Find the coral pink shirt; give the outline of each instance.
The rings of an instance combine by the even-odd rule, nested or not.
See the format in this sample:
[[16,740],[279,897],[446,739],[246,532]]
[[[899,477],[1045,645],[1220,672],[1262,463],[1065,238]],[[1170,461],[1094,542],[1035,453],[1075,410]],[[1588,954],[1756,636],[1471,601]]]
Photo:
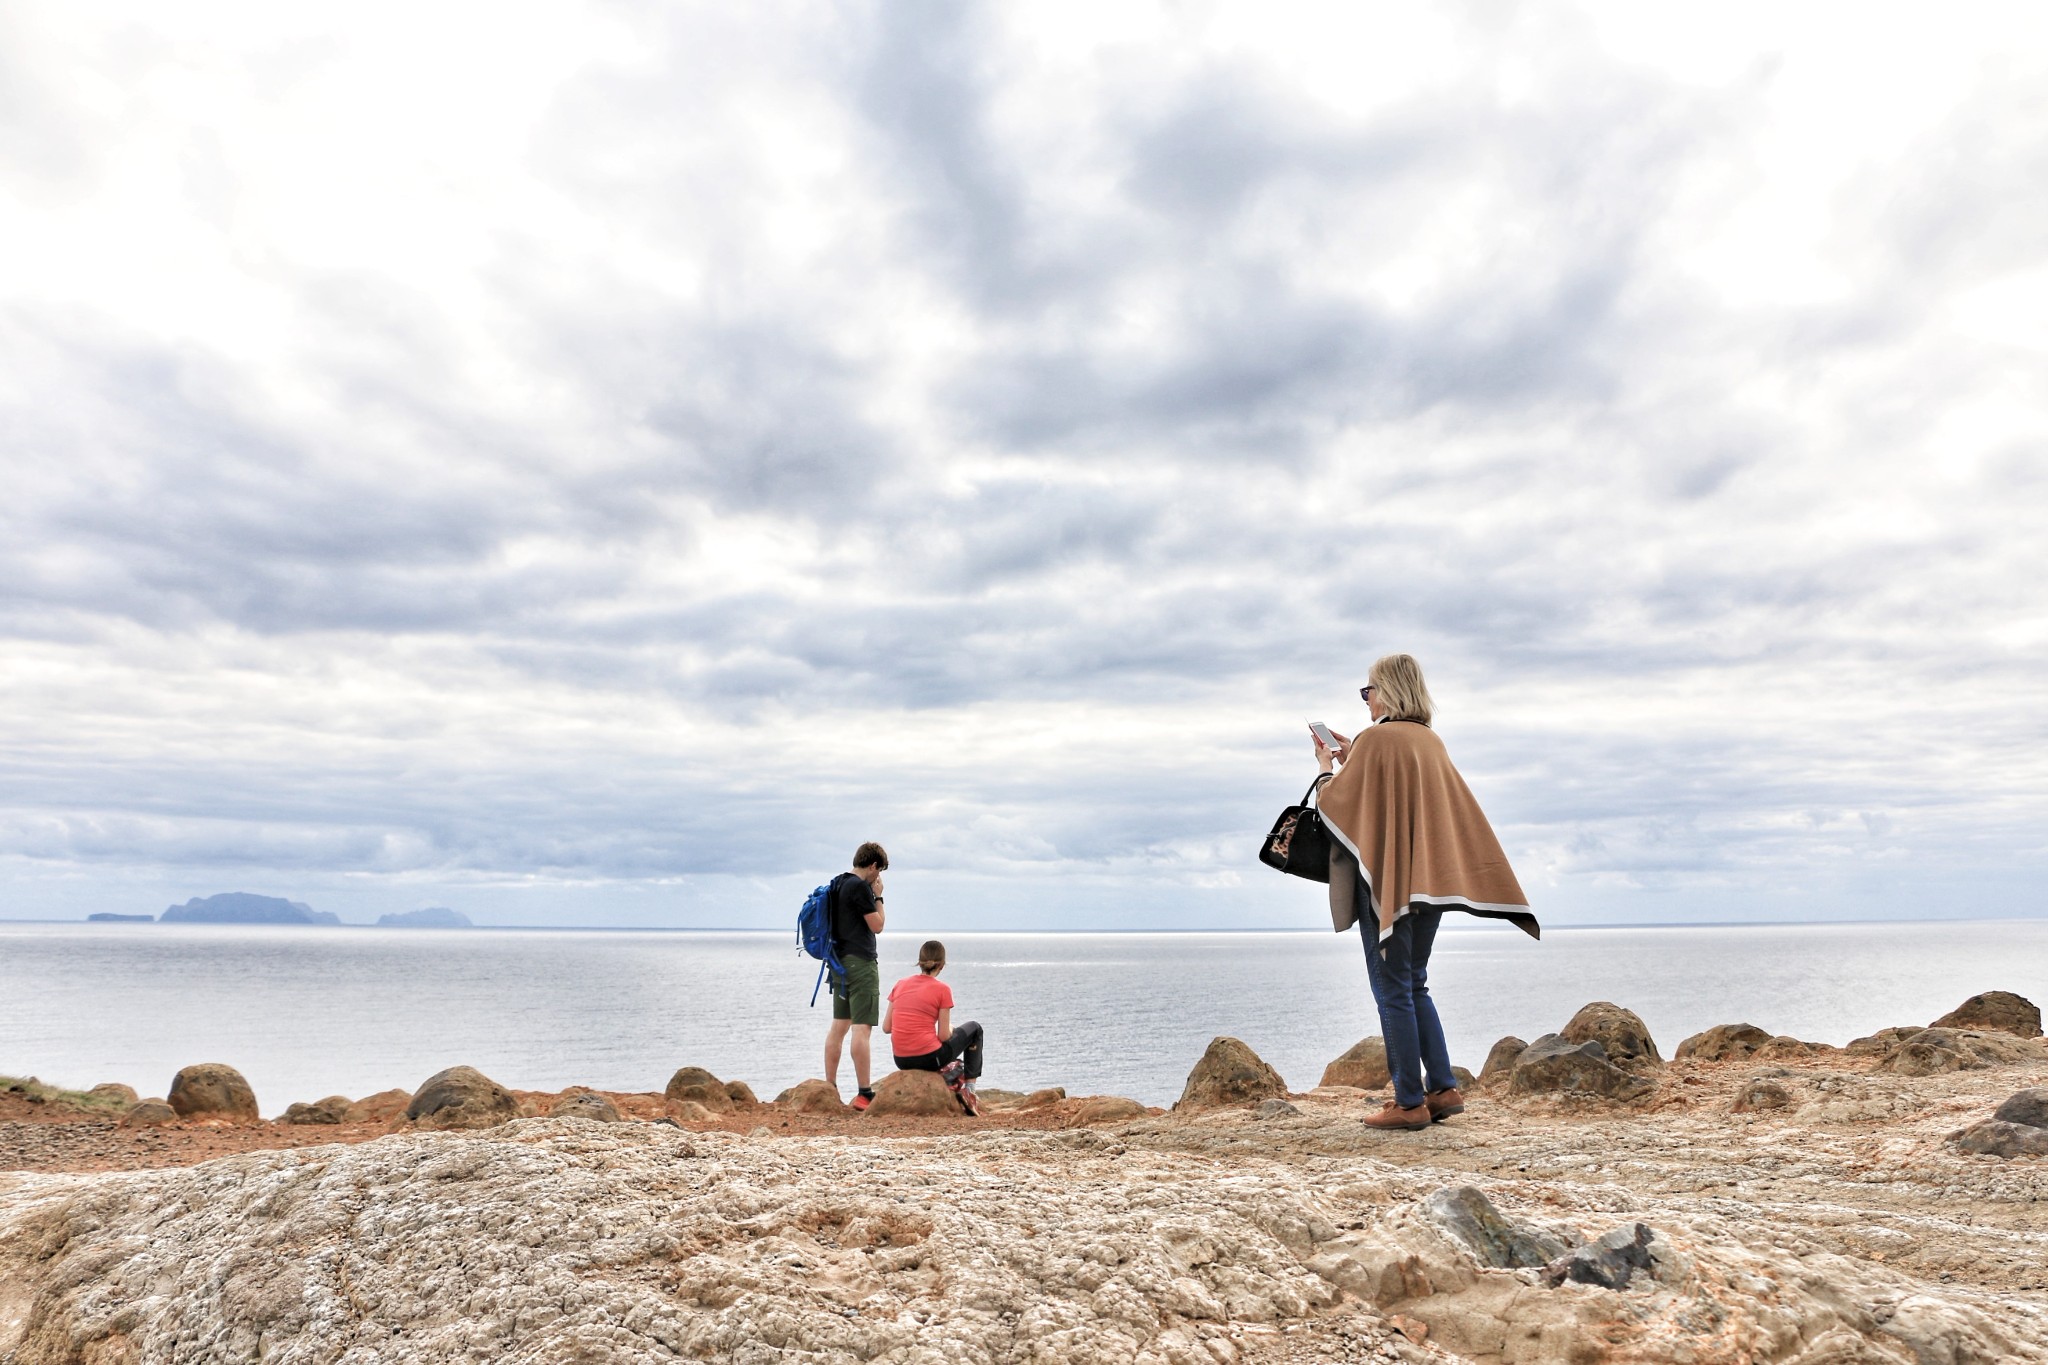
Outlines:
[[936,1032],[939,1010],[952,1008],[954,1003],[950,988],[935,978],[921,972],[901,980],[892,987],[889,997],[894,1012],[892,1022],[892,1046],[894,1055],[905,1057],[923,1056],[938,1050],[941,1044]]

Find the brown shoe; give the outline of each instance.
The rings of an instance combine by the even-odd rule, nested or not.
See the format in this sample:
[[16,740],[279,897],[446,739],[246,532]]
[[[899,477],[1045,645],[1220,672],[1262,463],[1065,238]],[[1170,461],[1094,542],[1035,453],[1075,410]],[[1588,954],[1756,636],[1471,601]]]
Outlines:
[[1425,1105],[1433,1122],[1439,1122],[1448,1117],[1464,1112],[1465,1106],[1462,1094],[1455,1086],[1426,1095]]
[[1401,1107],[1397,1101],[1389,1100],[1380,1111],[1363,1119],[1366,1126],[1387,1130],[1417,1131],[1427,1129],[1432,1121],[1430,1110],[1426,1105],[1407,1108]]

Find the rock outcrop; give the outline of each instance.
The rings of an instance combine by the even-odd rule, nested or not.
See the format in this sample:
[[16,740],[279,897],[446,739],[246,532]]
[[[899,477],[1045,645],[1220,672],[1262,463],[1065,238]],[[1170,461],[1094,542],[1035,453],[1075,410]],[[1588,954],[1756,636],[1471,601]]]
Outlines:
[[2024,1038],[2041,1038],[2043,1034],[2041,1009],[2025,998],[2007,991],[1991,991],[1972,996],[1955,1010],[1933,1021],[1930,1027],[1968,1030],[2005,1032]]
[[867,1112],[876,1116],[908,1115],[936,1117],[950,1115],[964,1118],[965,1114],[958,1099],[936,1073],[925,1071],[895,1071],[884,1077],[875,1087],[875,1097]]
[[1577,1093],[1613,1100],[1632,1100],[1647,1094],[1654,1088],[1651,1082],[1611,1064],[1601,1043],[1593,1038],[1578,1043],[1553,1033],[1537,1039],[1520,1054],[1509,1077],[1509,1089],[1513,1094],[1528,1095]]
[[1561,1036],[1572,1043],[1599,1042],[1604,1049],[1607,1061],[1625,1069],[1661,1066],[1663,1060],[1644,1022],[1632,1011],[1609,1002],[1599,1001],[1583,1006],[1561,1031]]
[[2048,1128],[2048,1087],[2036,1087],[2017,1092],[1999,1105],[1992,1117],[2001,1121],[2037,1127]]
[[[1127,1122],[1147,1117],[1150,1111],[1136,1100],[1119,1096],[1090,1096],[1071,1102],[1073,1107],[1066,1120],[1067,1127],[1081,1127],[1102,1124]],[[1286,1103],[1283,1101],[1268,1101],[1267,1103]]]
[[95,1085],[86,1093],[90,1096],[115,1104],[131,1106],[139,1102],[141,1097],[132,1087],[119,1083],[102,1083]]
[[1528,1047],[1527,1041],[1511,1035],[1499,1039],[1489,1051],[1477,1080],[1478,1085],[1489,1087],[1505,1084],[1511,1074],[1516,1062]]
[[2039,1044],[2023,1041],[2003,1032],[1992,1033],[1944,1028],[1927,1028],[1911,1033],[1884,1054],[1874,1069],[1896,1075],[1923,1076],[2048,1059]]
[[233,1067],[218,1063],[203,1063],[182,1068],[175,1076],[167,1098],[170,1105],[181,1118],[243,1122],[257,1122],[260,1118],[256,1098],[246,1079]]
[[287,1108],[279,1121],[289,1125],[337,1125],[349,1121],[353,1104],[346,1096],[333,1095],[311,1103],[295,1102]]
[[351,1104],[346,1121],[352,1123],[389,1123],[404,1114],[412,1100],[411,1092],[394,1088],[372,1094]]
[[178,1121],[179,1116],[176,1110],[162,1100],[149,1099],[138,1102],[127,1111],[119,1122],[122,1128],[140,1128],[155,1127]]
[[2037,1087],[2018,1092],[1999,1105],[1991,1118],[1972,1125],[1953,1135],[1949,1141],[1962,1151],[2008,1158],[2048,1155],[2048,1087]]
[[436,1129],[479,1129],[492,1127],[519,1117],[519,1103],[512,1094],[476,1069],[466,1066],[456,1066],[442,1071],[429,1078],[411,1098],[403,1117],[417,1126]]
[[846,1108],[834,1087],[821,1078],[810,1078],[780,1093],[774,1102],[777,1108],[786,1108],[801,1114],[839,1114]]
[[622,1122],[622,1116],[615,1102],[605,1095],[590,1091],[577,1091],[563,1094],[548,1110],[548,1117],[580,1118],[607,1123]]
[[1753,1055],[1772,1040],[1772,1034],[1747,1022],[1714,1026],[1681,1041],[1674,1055],[1674,1059],[1711,1063],[1745,1059]]
[[1370,1036],[1355,1044],[1325,1068],[1320,1084],[1325,1086],[1340,1085],[1365,1090],[1377,1090],[1389,1085],[1390,1073],[1384,1041],[1380,1036]]
[[695,1102],[714,1112],[724,1112],[733,1108],[733,1100],[724,1082],[703,1067],[685,1066],[675,1071],[664,1089],[664,1095],[671,1102]]
[[1188,1078],[1176,1109],[1199,1110],[1251,1103],[1270,1098],[1285,1098],[1288,1089],[1278,1073],[1241,1040],[1221,1035],[1213,1039]]

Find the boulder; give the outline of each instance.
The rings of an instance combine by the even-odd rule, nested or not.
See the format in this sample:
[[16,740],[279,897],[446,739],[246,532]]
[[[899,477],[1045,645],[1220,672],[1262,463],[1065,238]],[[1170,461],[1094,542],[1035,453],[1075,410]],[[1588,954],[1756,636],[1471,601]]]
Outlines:
[[1067,1098],[1064,1087],[1049,1087],[1035,1090],[1024,1096],[1014,1107],[1020,1109],[1036,1109],[1046,1107]]
[[179,1117],[177,1111],[164,1101],[155,1099],[141,1100],[129,1109],[118,1125],[125,1128],[137,1128],[158,1126],[176,1121]]
[[466,1066],[456,1066],[442,1071],[429,1078],[412,1097],[404,1113],[405,1120],[420,1126],[436,1129],[478,1129],[492,1127],[520,1116],[518,1103],[513,1095],[476,1069]]
[[1881,1057],[1889,1053],[1901,1042],[1923,1030],[1918,1026],[1896,1026],[1879,1030],[1875,1033],[1857,1038],[1847,1045],[1844,1050],[1848,1055],[1858,1056],[1871,1055]]
[[2017,1092],[2002,1103],[1992,1117],[2001,1121],[2035,1127],[2048,1128],[2048,1087],[2038,1087]]
[[392,1088],[366,1097],[350,1105],[346,1121],[352,1123],[388,1123],[404,1114],[411,1101],[411,1093],[397,1088]]
[[994,1108],[1015,1109],[1027,1098],[1023,1093],[999,1088],[977,1088],[976,1099],[978,1106],[984,1109]]
[[141,1097],[132,1087],[117,1083],[102,1083],[94,1086],[86,1092],[89,1096],[131,1107],[140,1101]]
[[787,1108],[797,1113],[819,1115],[844,1113],[845,1108],[835,1088],[822,1079],[812,1077],[780,1093],[773,1103],[779,1108]]
[[959,1100],[935,1072],[913,1070],[895,1072],[883,1078],[875,1088],[875,1098],[866,1112],[873,1116],[965,1116]]
[[1072,1112],[1067,1116],[1064,1126],[1071,1128],[1106,1123],[1119,1123],[1147,1117],[1149,1112],[1143,1104],[1126,1097],[1103,1095],[1083,1098],[1075,1102]]
[[1988,1065],[1960,1034],[1953,1030],[1929,1028],[1916,1032],[1900,1042],[1880,1060],[1875,1069],[1887,1073],[1908,1076],[1922,1076],[1982,1068]]
[[1610,1063],[1622,1067],[1661,1066],[1663,1061],[1646,1026],[1634,1012],[1608,1002],[1592,1002],[1580,1009],[1562,1030],[1562,1037],[1573,1043],[1596,1041],[1601,1044]]
[[592,1091],[566,1093],[556,1100],[548,1110],[548,1117],[582,1118],[605,1123],[621,1122],[621,1115],[615,1103],[605,1096]]
[[665,1088],[664,1095],[670,1101],[694,1101],[717,1113],[733,1109],[733,1100],[724,1083],[706,1069],[688,1065],[676,1071]]
[[1733,1112],[1744,1113],[1786,1108],[1793,1103],[1792,1091],[1779,1080],[1759,1076],[1746,1081],[1737,1092],[1732,1105]]
[[1773,1038],[1764,1030],[1746,1022],[1713,1026],[1682,1041],[1677,1048],[1674,1059],[1709,1063],[1747,1059]]
[[345,1096],[333,1095],[311,1103],[296,1102],[289,1106],[279,1121],[289,1125],[334,1125],[346,1122],[353,1103]]
[[1993,1155],[2008,1159],[2021,1156],[2048,1156],[2048,1129],[2005,1121],[1994,1118],[1981,1121],[1951,1136],[1951,1144],[1966,1153]]
[[1509,1089],[1516,1094],[1580,1092],[1620,1101],[1637,1098],[1653,1090],[1652,1083],[1617,1067],[1607,1060],[1604,1048],[1596,1039],[1577,1043],[1553,1033],[1535,1040],[1518,1058],[1509,1079]]
[[753,1108],[758,1106],[759,1102],[755,1094],[747,1084],[738,1080],[732,1080],[725,1083],[725,1090],[730,1101],[736,1108]]
[[1390,1081],[1390,1073],[1384,1041],[1380,1036],[1370,1036],[1355,1044],[1325,1068],[1320,1084],[1348,1086],[1363,1090],[1383,1089]]
[[1468,1247],[1483,1265],[1503,1269],[1543,1267],[1565,1254],[1569,1248],[1562,1239],[1506,1218],[1475,1186],[1459,1186],[1440,1189],[1423,1200],[1420,1206],[1424,1216]]
[[1489,1087],[1504,1083],[1510,1075],[1517,1060],[1529,1045],[1521,1038],[1511,1035],[1499,1039],[1489,1051],[1478,1079],[1478,1084]]
[[1451,1069],[1455,1085],[1465,1090],[1471,1090],[1477,1087],[1477,1078],[1467,1069],[1461,1066],[1453,1065]]
[[1787,1035],[1777,1035],[1765,1042],[1754,1054],[1757,1058],[1775,1060],[1800,1059],[1809,1057],[1825,1049],[1826,1045],[1807,1042]]
[[718,1121],[719,1116],[699,1102],[693,1100],[667,1101],[665,1108],[665,1117],[678,1123],[714,1123]]
[[185,1067],[175,1075],[167,1101],[180,1117],[191,1119],[225,1119],[254,1123],[260,1119],[255,1096],[246,1079],[235,1069],[224,1064],[208,1063]]
[[1583,1283],[1616,1290],[1625,1288],[1636,1271],[1655,1273],[1650,1246],[1656,1235],[1648,1225],[1637,1223],[1613,1231],[1550,1262],[1543,1272],[1543,1281],[1554,1288],[1568,1282]]
[[1972,996],[1956,1009],[1934,1021],[1929,1027],[2005,1032],[2024,1038],[2043,1037],[2041,1009],[2027,999],[2011,992],[1992,991]]
[[1301,1112],[1298,1107],[1286,1100],[1278,1099],[1269,1099],[1259,1103],[1253,1110],[1254,1119],[1267,1120],[1299,1116]]
[[1242,1041],[1229,1037],[1216,1037],[1189,1075],[1180,1101],[1174,1107],[1195,1110],[1250,1103],[1269,1098],[1284,1098],[1287,1092],[1285,1083],[1275,1070]]

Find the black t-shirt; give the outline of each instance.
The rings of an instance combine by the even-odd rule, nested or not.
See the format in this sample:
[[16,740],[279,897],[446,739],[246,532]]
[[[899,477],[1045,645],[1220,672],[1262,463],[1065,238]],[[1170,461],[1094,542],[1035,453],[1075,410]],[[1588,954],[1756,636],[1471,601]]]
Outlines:
[[873,890],[865,879],[850,872],[837,875],[832,885],[831,908],[832,935],[840,958],[852,957],[878,961],[876,937],[864,918],[878,909]]

